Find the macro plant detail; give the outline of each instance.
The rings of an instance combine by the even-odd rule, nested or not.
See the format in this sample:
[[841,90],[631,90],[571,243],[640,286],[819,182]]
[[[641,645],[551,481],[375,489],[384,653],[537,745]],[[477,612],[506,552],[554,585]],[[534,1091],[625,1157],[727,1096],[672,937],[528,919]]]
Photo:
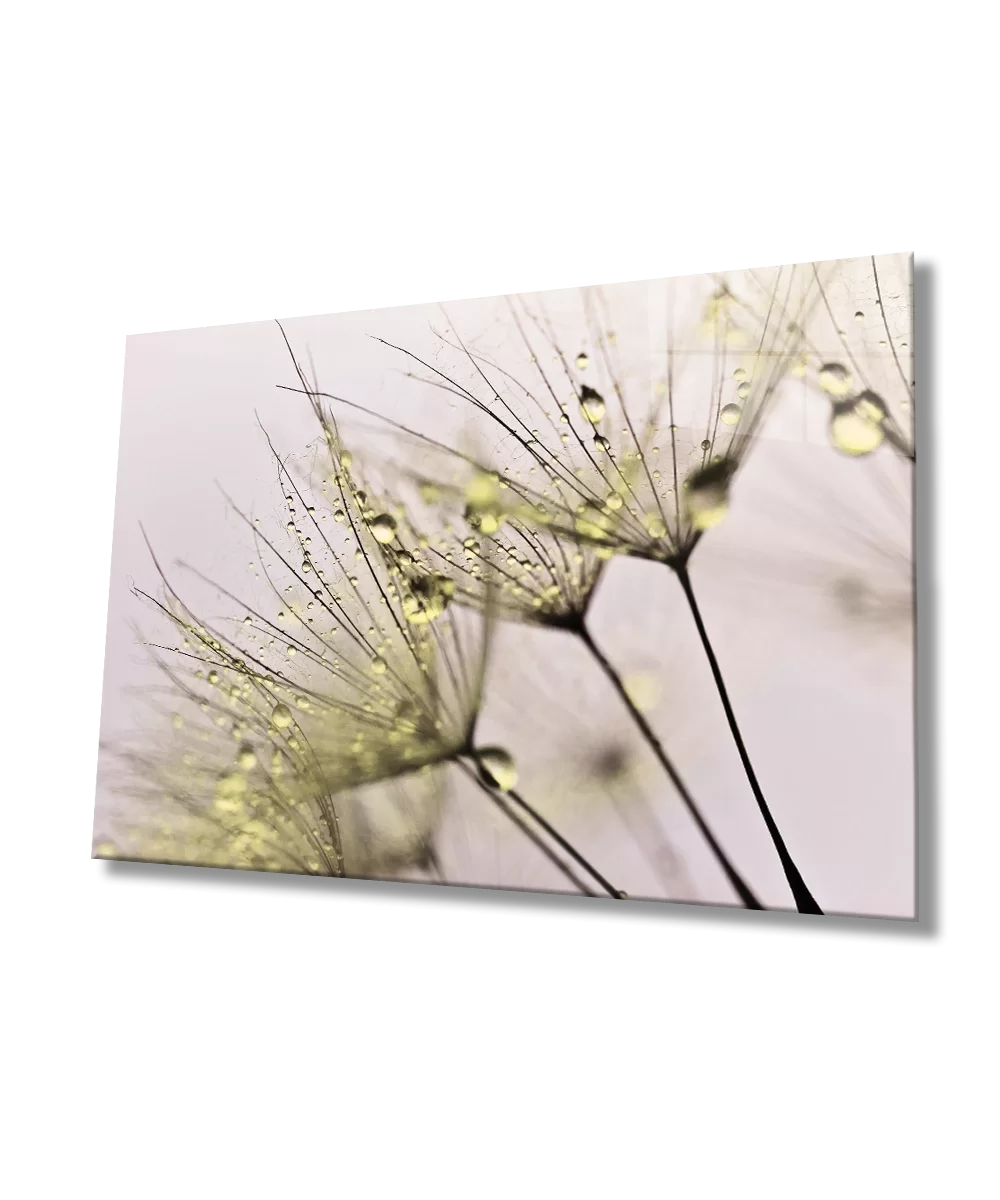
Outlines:
[[[528,466],[502,472],[480,463],[465,484],[417,483],[422,498],[444,499],[445,513],[437,538],[421,538],[435,549],[460,596],[468,598],[485,575],[479,534],[491,539],[508,558],[495,583],[516,615],[579,633],[627,706],[631,702],[612,665],[586,629],[586,611],[603,562],[619,552],[663,562],[675,570],[691,608],[744,768],[800,911],[820,912],[792,859],[768,807],[741,734],[716,657],[695,598],[687,564],[701,536],[725,517],[731,485],[799,340],[813,285],[821,289],[817,270],[802,289],[796,268],[779,269],[768,284],[754,276],[751,298],[739,301],[728,281],[716,281],[704,302],[689,350],[678,352],[674,341],[673,290],[668,283],[666,305],[665,376],[652,385],[653,403],[637,416],[616,358],[617,345],[599,289],[582,297],[585,318],[599,363],[584,349],[571,359],[558,343],[545,309],[510,302],[510,317],[538,378],[537,391],[457,344],[473,369],[473,387],[411,355],[432,384],[463,400],[501,431],[507,452],[515,445]],[[744,905],[759,908],[759,903],[719,844],[664,748],[640,712],[632,713]],[[448,543],[455,535],[456,499],[464,499],[461,547]],[[695,379],[687,388],[675,375],[681,356]],[[657,464],[661,440],[670,445],[665,474]],[[540,356],[552,359],[553,378],[541,363]],[[511,537],[506,545],[496,540],[505,526]],[[601,389],[581,380],[588,369]]]
[[[157,821],[126,835],[141,858],[167,854],[179,840],[194,849],[194,861],[328,874],[433,862],[432,834],[445,765],[458,764],[580,890],[589,891],[536,831],[537,826],[611,895],[619,894],[518,793],[515,761],[504,748],[477,745],[475,732],[489,640],[488,618],[448,610],[449,590],[411,556],[378,554],[394,540],[395,522],[375,510],[333,421],[317,403],[314,410],[325,437],[327,478],[319,483],[322,511],[275,452],[275,467],[288,515],[282,540],[236,510],[252,532],[271,606],[251,605],[224,591],[247,614],[230,629],[196,618],[161,570],[166,599],[136,591],[173,625],[179,644],[159,646],[160,664],[176,708],[170,723],[176,736],[166,753],[122,752],[125,789],[146,788],[146,800],[157,807]],[[383,791],[358,801],[357,793],[380,786]],[[401,786],[416,777],[416,793]]]
[[[785,908],[772,861],[799,912],[847,911],[812,829],[834,823],[834,805],[815,801],[816,778],[782,730],[779,700],[764,734],[753,703],[755,679],[718,596],[739,607],[739,590],[723,588],[728,562],[738,580],[744,532],[764,528],[756,463],[781,445],[812,481],[893,458],[913,472],[910,260],[897,256],[527,296],[253,327],[252,405],[232,400],[257,445],[244,458],[269,462],[270,484],[258,473],[239,501],[216,488],[229,534],[249,549],[242,581],[228,552],[219,573],[165,561],[151,529],[145,564],[156,585],[133,589],[161,634],[144,636],[157,676],[134,684],[141,720],[105,740],[95,853],[121,857],[327,874],[527,886],[618,896],[662,896],[683,879],[678,898]],[[552,746],[570,726],[596,745],[587,774],[545,765],[525,730],[514,745],[500,715],[531,687],[528,659],[575,684],[544,719]],[[644,676],[666,693],[699,692],[684,721],[717,731],[710,752],[687,754],[676,727],[645,705],[622,663],[638,657],[628,635],[647,618],[661,624],[641,648]],[[675,646],[687,658],[681,675],[660,675]],[[902,864],[891,904],[905,916]],[[867,304],[885,328],[881,339],[863,322]],[[649,580],[617,601],[622,577]],[[605,752],[595,749],[611,726],[618,730]],[[901,842],[909,832],[894,808]]]

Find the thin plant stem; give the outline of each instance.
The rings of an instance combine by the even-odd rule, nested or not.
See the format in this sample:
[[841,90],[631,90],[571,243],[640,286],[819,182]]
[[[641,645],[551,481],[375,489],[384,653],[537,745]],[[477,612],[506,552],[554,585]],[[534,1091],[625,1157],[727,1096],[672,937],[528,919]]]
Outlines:
[[616,669],[593,639],[584,622],[575,630],[619,695],[646,741],[663,767],[701,833],[708,843],[730,883],[746,908],[758,910],[764,908],[733,865],[710,829],[694,799],[649,723],[633,701]]
[[823,916],[823,911],[810,892],[789,852],[765,799],[740,730],[720,667],[699,609],[686,565],[675,565],[674,569],[686,597],[707,657],[732,736],[759,809],[780,860],[799,912]]
[[554,851],[539,836],[509,802],[513,802],[526,812],[577,862],[615,899],[623,898],[621,892],[615,888],[594,868],[530,805],[515,792],[502,792],[486,783],[476,771],[459,762],[463,770],[490,798],[502,813],[515,824],[566,878],[583,894],[591,896],[596,895]]

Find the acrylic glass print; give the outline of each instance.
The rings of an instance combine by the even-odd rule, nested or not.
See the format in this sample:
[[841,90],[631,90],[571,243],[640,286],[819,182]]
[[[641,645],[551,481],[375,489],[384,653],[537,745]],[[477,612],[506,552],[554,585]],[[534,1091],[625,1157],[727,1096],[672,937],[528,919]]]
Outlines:
[[912,257],[888,256],[135,336],[127,345],[94,848],[95,857],[776,909],[912,918],[915,909]]

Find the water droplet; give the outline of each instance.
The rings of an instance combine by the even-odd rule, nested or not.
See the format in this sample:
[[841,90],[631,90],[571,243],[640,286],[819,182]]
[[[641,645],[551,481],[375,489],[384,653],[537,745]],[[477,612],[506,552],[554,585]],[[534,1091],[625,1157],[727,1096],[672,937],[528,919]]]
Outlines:
[[494,512],[487,511],[479,512],[467,507],[465,514],[466,519],[471,527],[485,535],[490,536],[498,532],[502,522],[502,515]]
[[583,370],[589,366],[590,360],[586,352],[581,351],[576,358],[575,362],[578,369]]
[[217,670],[212,670],[208,673],[207,680],[210,685],[216,685],[219,681],[219,674]]
[[495,787],[502,792],[509,792],[516,786],[518,778],[515,762],[511,755],[501,747],[487,747],[476,752],[476,760],[481,779],[489,786]]
[[342,450],[340,457],[341,465],[345,470],[349,470],[353,463],[353,455],[348,450]]
[[852,384],[850,374],[846,367],[839,363],[831,362],[823,365],[820,369],[818,378],[820,386],[827,394],[836,397],[844,397],[850,392]]
[[735,425],[739,422],[742,411],[740,405],[733,403],[729,403],[723,407],[720,413],[720,418],[723,423],[730,426]]
[[240,748],[237,757],[237,763],[240,768],[245,771],[249,771],[253,769],[256,764],[257,760],[256,754],[253,747],[247,743],[243,743]]
[[700,447],[703,452],[708,452],[711,448],[711,440],[705,439],[700,443]]
[[277,729],[286,729],[292,722],[292,714],[289,708],[283,703],[279,703],[273,710],[272,715],[272,722]]
[[737,389],[737,395],[741,400],[745,400],[750,395],[751,386],[749,382],[742,382]]
[[370,528],[376,541],[382,544],[389,544],[395,538],[397,531],[397,524],[395,520],[390,514],[385,513],[376,516],[370,523]]
[[610,453],[611,447],[609,440],[598,432],[593,439],[595,447],[601,452]]
[[667,530],[666,524],[660,516],[654,513],[651,513],[646,515],[646,527],[651,536],[658,539],[665,537]]
[[747,379],[747,373],[745,369],[740,366],[733,371],[733,378],[737,383],[741,383]]
[[387,662],[380,656],[376,656],[373,660],[370,667],[371,673],[377,676],[381,676],[385,674],[387,670]]
[[854,456],[863,456],[877,449],[885,438],[885,421],[888,414],[884,401],[875,392],[865,391],[855,398],[835,404],[831,418],[829,432],[833,445],[844,453]]
[[624,502],[622,497],[616,492],[610,492],[606,498],[606,506],[613,511],[617,511],[621,509]]
[[700,530],[707,530],[720,522],[728,512],[729,488],[734,468],[733,464],[724,460],[713,463],[689,476],[686,482],[685,503],[689,517],[694,528]]
[[864,320],[864,312],[859,310],[855,312],[854,316],[856,321],[861,322]]
[[605,402],[601,394],[591,387],[583,385],[580,395],[580,410],[585,419],[596,426],[604,417],[606,410]]
[[434,575],[421,575],[409,581],[409,590],[403,599],[403,611],[408,623],[415,625],[428,624],[442,615],[448,606],[454,593],[455,587],[454,581],[442,576]]

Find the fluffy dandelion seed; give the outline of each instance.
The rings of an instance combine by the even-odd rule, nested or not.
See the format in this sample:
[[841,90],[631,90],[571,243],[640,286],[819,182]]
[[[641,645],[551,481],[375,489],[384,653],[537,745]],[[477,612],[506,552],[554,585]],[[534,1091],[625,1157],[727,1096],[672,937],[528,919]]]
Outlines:
[[[521,539],[521,556],[510,555],[509,563],[525,562],[561,582],[562,564],[597,564],[582,603],[548,606],[549,584],[535,586],[527,570],[508,580],[510,605],[500,604],[501,615],[523,612],[583,635],[622,694],[628,696],[614,670],[593,644],[585,627],[586,604],[603,562],[616,553],[628,553],[668,563],[682,581],[709,659],[715,661],[691,588],[687,564],[703,533],[725,517],[732,481],[754,442],[782,376],[802,352],[804,324],[822,286],[820,272],[779,267],[766,283],[760,273],[748,273],[739,289],[723,283],[702,307],[698,335],[709,344],[681,344],[671,318],[665,322],[668,370],[656,369],[652,386],[637,398],[630,395],[627,376],[618,377],[607,355],[600,364],[612,383],[601,400],[607,432],[590,439],[561,419],[568,407],[567,384],[589,425],[597,424],[583,408],[591,393],[575,385],[544,310],[511,304],[511,314],[537,376],[533,385],[466,351],[478,381],[469,386],[432,366],[442,388],[463,399],[488,422],[498,462],[510,450],[514,462],[494,474],[517,499],[497,515],[486,505],[467,503],[466,518],[474,529],[482,507],[494,536],[506,519],[508,540]],[[751,786],[801,911],[819,911],[784,848],[765,803],[733,716],[717,665],[712,670]],[[759,906],[706,827],[653,733],[635,710],[642,730],[676,785],[744,903]],[[738,413],[732,422],[722,417],[720,370],[737,375],[725,362],[735,345],[754,347],[751,364],[737,368]],[[850,395],[850,378],[840,363],[827,363],[823,378],[829,395]],[[668,453],[658,461],[674,473],[671,481],[649,468],[649,456],[662,446]],[[600,303],[583,292],[583,306],[594,326],[600,327],[593,310]],[[456,593],[463,602],[476,594],[460,575]],[[685,469],[701,450],[701,468],[684,477]],[[454,553],[434,547],[449,566],[455,563]],[[605,502],[613,492],[624,499],[618,508]]]
[[[806,331],[806,344],[814,351],[816,360],[822,362],[816,381],[831,402],[830,431],[832,445],[843,453],[854,456],[868,455],[884,441],[910,462],[915,458],[912,433],[913,365],[911,349],[912,303],[883,304],[887,296],[899,303],[908,291],[912,299],[912,263],[907,255],[836,262],[829,279],[818,286],[823,301]],[[839,361],[825,361],[817,346],[829,346],[835,336],[851,369]],[[861,308],[854,311],[854,321],[849,323],[849,315],[859,295],[870,295],[874,290],[874,306],[869,315]],[[856,397],[874,398],[854,408],[847,402]]]

